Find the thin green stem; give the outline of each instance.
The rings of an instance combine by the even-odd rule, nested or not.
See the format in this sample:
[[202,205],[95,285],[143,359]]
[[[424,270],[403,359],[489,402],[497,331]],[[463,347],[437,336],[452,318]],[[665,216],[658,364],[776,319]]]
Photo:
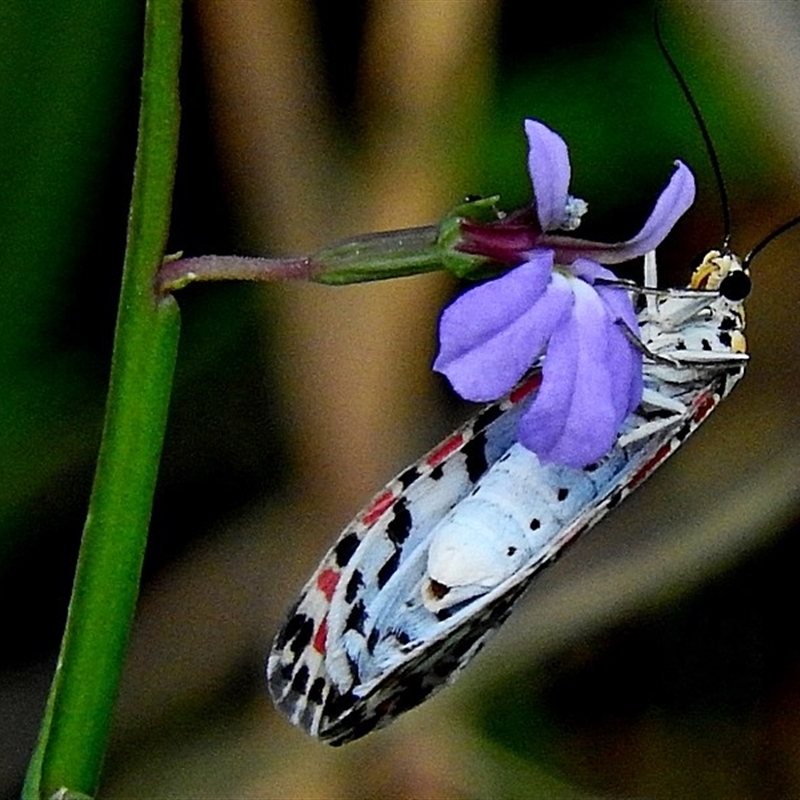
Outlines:
[[273,258],[213,255],[187,258],[166,258],[155,281],[157,290],[164,293],[175,291],[197,281],[240,280],[269,282],[307,280],[332,285],[340,285],[408,276],[443,269],[443,256],[439,243],[439,226],[426,226],[394,231],[367,234],[336,243],[305,257]]
[[137,597],[158,465],[163,439],[179,332],[179,313],[172,297],[156,297],[152,285],[166,246],[177,149],[179,118],[178,73],[180,58],[180,0],[147,0],[145,16],[145,41],[138,143],[127,244],[103,436],[60,655],[37,748],[30,765],[23,796],[27,799],[50,797],[61,789],[93,796],[97,790]]

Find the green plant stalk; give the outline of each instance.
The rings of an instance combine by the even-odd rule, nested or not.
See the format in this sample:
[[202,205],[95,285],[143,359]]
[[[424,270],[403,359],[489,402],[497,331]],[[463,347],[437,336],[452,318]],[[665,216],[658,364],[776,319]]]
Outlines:
[[61,650],[37,746],[28,771],[23,797],[29,800],[47,797],[64,788],[71,794],[96,795],[137,598],[159,459],[162,447],[179,333],[179,314],[172,296],[156,297],[152,285],[166,248],[177,151],[179,120],[178,71],[180,60],[181,0],[147,0],[145,14],[144,64],[136,161],[125,260],[104,429]]

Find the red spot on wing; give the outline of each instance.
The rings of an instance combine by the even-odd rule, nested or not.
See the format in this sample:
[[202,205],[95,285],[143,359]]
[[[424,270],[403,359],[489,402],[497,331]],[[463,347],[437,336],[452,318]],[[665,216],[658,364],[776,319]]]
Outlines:
[[[644,464],[641,469],[633,475],[628,485],[631,491],[644,481],[677,447],[679,443],[672,441],[664,444],[649,461]],[[692,417],[693,421],[698,424],[703,421],[719,402],[719,397],[710,391],[699,396],[695,402],[694,411]]]
[[642,466],[642,468],[633,475],[629,483],[629,487],[631,491],[637,487],[641,483],[668,457],[674,448],[673,442],[668,442],[661,447],[651,459]]
[[368,526],[374,524],[386,510],[392,506],[396,499],[395,493],[390,490],[387,490],[374,499],[372,503],[362,516],[362,522]]
[[715,408],[718,403],[718,398],[709,392],[708,394],[701,395],[698,399],[693,417],[694,420],[698,423],[702,422],[709,413]]
[[431,467],[435,467],[447,459],[452,453],[460,448],[464,442],[464,437],[462,433],[457,433],[444,441],[432,452],[426,457],[426,464]]
[[340,579],[341,573],[332,569],[325,569],[318,577],[316,582],[317,586],[324,595],[327,601],[330,602],[333,594]]
[[540,386],[542,379],[542,374],[537,372],[531,376],[511,392],[509,399],[515,405],[523,400]]
[[320,624],[314,636],[313,643],[313,648],[319,653],[323,655],[326,653],[326,644],[328,627],[327,618],[327,614]]
[[[425,458],[425,464],[433,469],[443,462],[464,445],[466,439],[462,433],[457,432],[443,442]],[[508,400],[515,405],[523,400],[540,386],[542,378],[541,373],[538,372],[532,375],[512,391]]]

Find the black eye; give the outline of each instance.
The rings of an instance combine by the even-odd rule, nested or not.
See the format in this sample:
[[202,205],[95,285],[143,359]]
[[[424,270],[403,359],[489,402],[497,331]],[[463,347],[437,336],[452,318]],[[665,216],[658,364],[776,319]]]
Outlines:
[[733,302],[737,302],[745,299],[749,294],[752,286],[750,277],[742,270],[736,270],[728,274],[721,282],[719,288],[720,295]]

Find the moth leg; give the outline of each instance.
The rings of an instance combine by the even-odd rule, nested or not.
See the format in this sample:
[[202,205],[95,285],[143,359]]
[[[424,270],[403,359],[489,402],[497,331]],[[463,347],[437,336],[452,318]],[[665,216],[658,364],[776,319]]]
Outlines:
[[667,411],[668,415],[654,420],[650,420],[638,425],[632,430],[619,436],[618,443],[622,448],[648,438],[674,425],[684,418],[688,411],[687,406],[679,400],[648,388],[643,388],[642,405],[658,410]]
[[710,365],[739,365],[749,360],[749,355],[745,353],[735,353],[720,351],[696,350],[673,350],[661,354],[662,359],[667,359],[667,363],[680,368]]
[[624,448],[639,441],[646,440],[658,433],[673,426],[682,419],[682,416],[676,415],[644,423],[629,432],[618,437],[617,443],[620,447]]
[[614,321],[621,329],[623,333],[633,347],[638,350],[646,357],[655,363],[659,363],[678,368],[682,366],[680,361],[670,356],[656,353],[649,349],[645,343],[634,333],[624,320],[618,319]]
[[687,406],[679,400],[648,388],[643,389],[642,403],[652,407],[675,413],[677,415],[683,415],[687,410]]

